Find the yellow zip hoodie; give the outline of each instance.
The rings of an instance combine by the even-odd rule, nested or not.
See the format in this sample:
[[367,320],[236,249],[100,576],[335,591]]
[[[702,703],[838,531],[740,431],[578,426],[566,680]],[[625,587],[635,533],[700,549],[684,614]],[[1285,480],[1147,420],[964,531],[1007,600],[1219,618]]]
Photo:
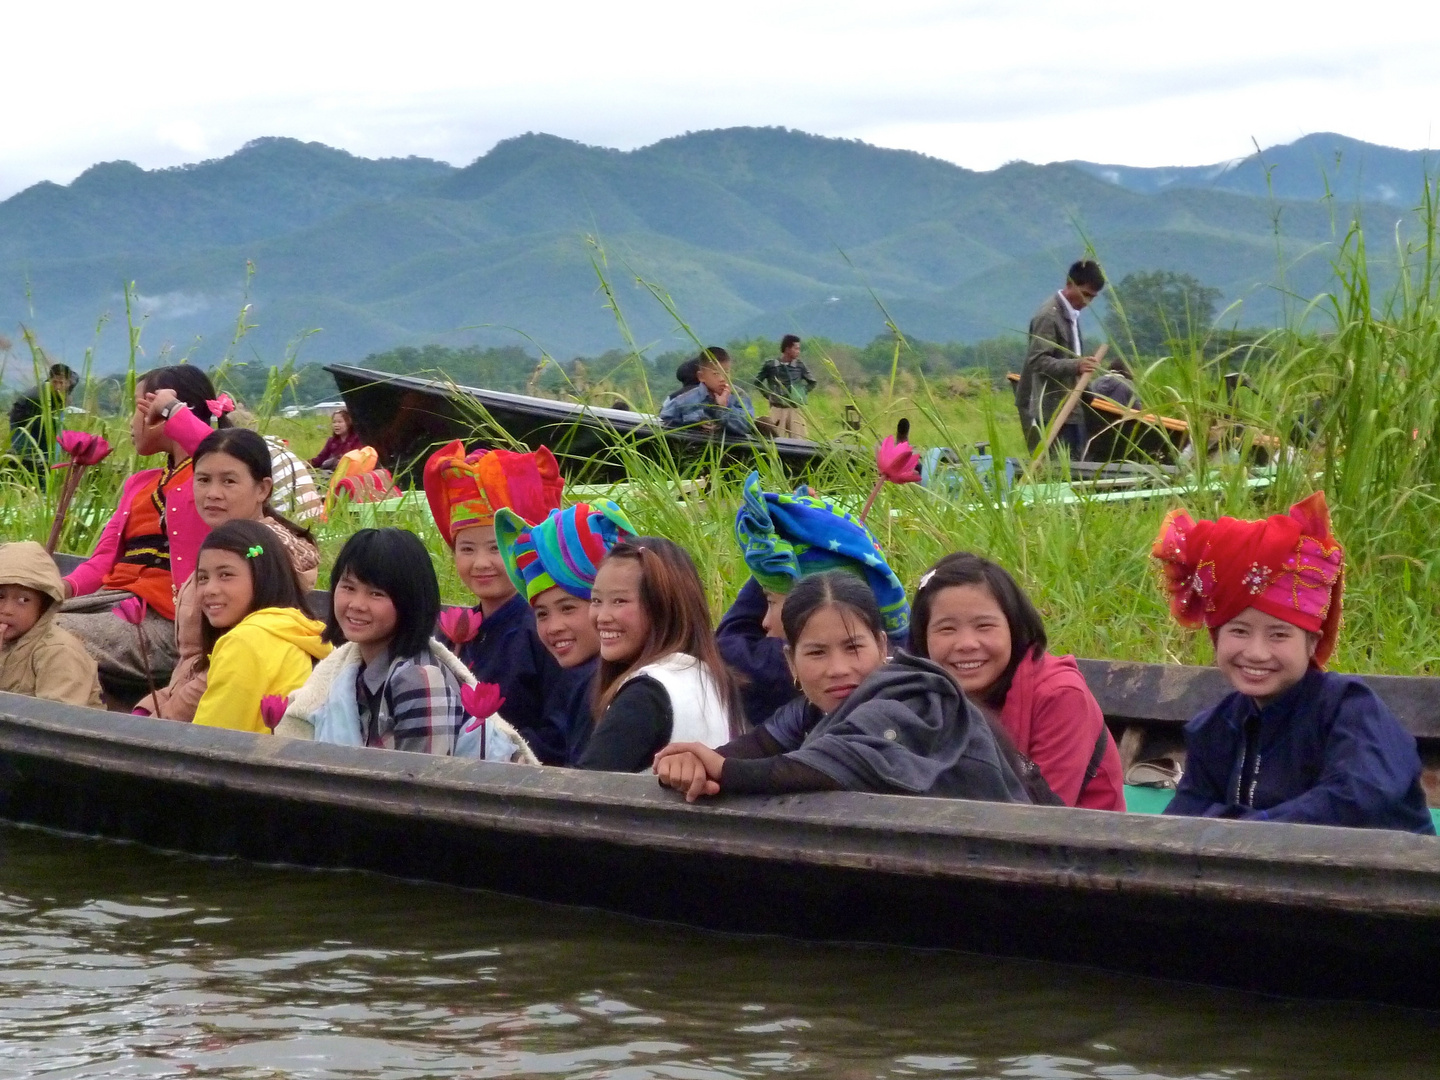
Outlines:
[[265,733],[260,711],[261,698],[267,695],[287,695],[308,681],[315,662],[327,656],[333,648],[320,639],[324,626],[294,608],[269,608],[254,611],[218,639],[211,653],[207,687],[196,709],[194,724]]

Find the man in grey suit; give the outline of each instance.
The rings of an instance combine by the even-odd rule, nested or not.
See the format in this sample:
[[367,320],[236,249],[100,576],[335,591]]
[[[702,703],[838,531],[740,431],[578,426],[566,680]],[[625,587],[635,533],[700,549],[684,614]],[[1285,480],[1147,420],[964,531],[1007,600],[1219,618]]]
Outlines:
[[[1065,286],[1042,304],[1030,322],[1027,354],[1016,391],[1016,401],[1028,447],[1032,453],[1040,446],[1050,420],[1083,374],[1094,372],[1098,366],[1094,356],[1086,355],[1079,325],[1079,313],[1099,295],[1106,282],[1098,263],[1085,258],[1070,266]],[[1067,447],[1072,460],[1081,460],[1087,439],[1082,410],[1076,408],[1062,428],[1052,448]]]

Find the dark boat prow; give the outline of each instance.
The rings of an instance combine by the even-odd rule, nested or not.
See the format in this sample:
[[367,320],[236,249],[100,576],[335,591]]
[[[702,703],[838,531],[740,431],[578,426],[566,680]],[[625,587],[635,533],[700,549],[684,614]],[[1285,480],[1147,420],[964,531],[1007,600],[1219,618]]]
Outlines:
[[1404,833],[1177,818],[838,792],[768,799],[730,798],[692,807],[648,777],[575,772],[325,745],[83,709],[0,694],[0,812],[7,820],[136,841],[171,850],[319,867],[358,868],[726,930],[932,947],[1086,964],[1122,971],[1309,997],[1353,998],[1435,1007],[1440,1001],[1433,973],[1440,958],[1440,842]]
[[332,374],[363,439],[377,450],[383,463],[398,475],[413,475],[416,465],[436,446],[457,438],[472,447],[491,445],[480,421],[482,409],[504,433],[533,450],[545,444],[560,458],[567,478],[576,481],[618,481],[626,478],[622,444],[650,457],[662,452],[683,465],[717,452],[725,458],[753,462],[757,455],[774,455],[791,475],[801,476],[822,457],[826,449],[811,441],[785,438],[723,439],[691,429],[664,429],[654,415],[538,398],[344,365],[329,365],[325,370]]

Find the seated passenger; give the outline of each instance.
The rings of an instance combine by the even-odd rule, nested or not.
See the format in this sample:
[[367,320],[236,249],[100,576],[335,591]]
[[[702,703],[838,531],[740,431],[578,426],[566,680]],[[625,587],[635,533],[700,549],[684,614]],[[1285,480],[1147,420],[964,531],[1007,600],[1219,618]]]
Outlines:
[[320,637],[325,627],[306,613],[305,596],[287,551],[271,529],[258,521],[236,520],[218,526],[202,543],[194,578],[195,601],[201,613],[202,667],[208,678],[194,714],[194,724],[263,733],[268,730],[262,719],[261,698],[287,695],[309,680],[316,661],[326,658],[333,648]]
[[600,659],[600,641],[590,617],[591,592],[599,564],[620,539],[635,539],[636,531],[617,504],[607,499],[592,506],[582,502],[563,510],[553,510],[545,521],[533,526],[506,507],[496,511],[495,532],[501,558],[511,582],[527,598],[533,612],[537,636],[563,671],[571,692],[565,711],[570,727],[566,740],[565,764],[574,765],[585,747],[592,724],[592,693]]
[[125,479],[116,511],[105,526],[92,556],[65,578],[67,599],[59,615],[60,624],[80,638],[97,661],[102,681],[122,692],[146,682],[146,670],[135,628],[111,614],[114,607],[136,596],[148,605],[142,627],[153,677],[167,681],[176,662],[174,590],[189,578],[208,527],[197,512],[192,490],[191,454],[210,433],[212,417],[221,429],[231,426],[227,415],[212,413],[212,402],[218,403],[212,382],[198,366],[184,364],[150,370],[137,379],[131,435],[138,456],[166,455],[165,467],[141,470]]
[[[319,552],[310,532],[275,513],[268,501],[272,490],[271,457],[263,437],[245,428],[226,428],[209,434],[196,449],[193,459],[193,490],[199,516],[211,530],[233,520],[255,521],[266,526],[289,559],[299,579],[302,597],[314,587],[318,572]],[[176,592],[175,643],[179,658],[167,686],[142,699],[132,711],[184,722],[193,721],[197,705],[207,686],[208,666],[201,632],[202,620],[193,573]]]
[[914,605],[911,644],[915,655],[929,658],[951,674],[968,699],[998,722],[1020,753],[1037,767],[1045,783],[1063,805],[1124,812],[1123,772],[1119,754],[1099,707],[1072,656],[1056,656],[1046,651],[1047,639],[1040,615],[1011,575],[995,563],[967,552],[947,555],[921,578]]
[[[467,721],[460,686],[474,684],[473,677],[450,651],[430,636],[440,611],[439,586],[426,548],[416,535],[398,528],[361,529],[343,545],[331,573],[333,604],[326,630],[327,640],[341,644],[293,695],[276,734],[350,746],[365,746],[450,756]],[[492,715],[484,753],[488,760],[535,762],[533,756],[513,728]]]
[[63,583],[55,563],[43,546],[31,540],[0,545],[0,692],[21,694],[82,706],[101,707],[101,701],[96,662],[86,650],[84,643],[56,620],[63,595]]
[[353,421],[348,408],[340,408],[331,414],[331,434],[322,448],[308,463],[311,468],[329,471],[334,470],[340,459],[347,452],[358,449],[364,445],[359,434],[354,429]]
[[1168,515],[1151,552],[1164,568],[1172,613],[1182,625],[1208,627],[1215,647],[1215,661],[1236,691],[1186,724],[1187,764],[1167,814],[1393,829],[1433,834],[1435,830],[1420,781],[1421,767],[1414,739],[1361,679],[1323,671],[1339,632],[1343,585],[1343,550],[1331,535],[1324,493],[1316,493],[1282,514],[1261,521],[1193,520],[1181,510]]
[[658,750],[675,741],[718,746],[738,734],[743,727],[737,689],[716,648],[703,588],[689,554],[670,541],[656,536],[618,542],[601,563],[592,590],[591,615],[600,643],[601,658],[592,710],[596,723],[577,765],[586,769],[633,772],[649,768]]
[[798,695],[785,657],[780,612],[785,596],[805,576],[843,568],[865,579],[879,601],[890,647],[905,648],[910,616],[904,588],[866,526],[832,502],[812,495],[773,494],[761,490],[758,472],[752,472],[744,483],[742,504],[735,518],[735,535],[752,576],[720,622],[716,635],[723,659],[746,679],[741,693],[748,721],[757,725]]
[[730,377],[730,358],[725,349],[711,345],[703,350],[698,358],[695,372],[698,385],[671,396],[662,406],[659,418],[665,427],[690,427],[703,431],[742,437],[752,437],[756,434],[754,410],[747,396],[732,385]]
[[541,522],[560,505],[564,482],[552,453],[543,447],[532,453],[516,453],[504,449],[467,454],[458,439],[432,454],[424,468],[424,486],[432,514],[443,538],[453,551],[456,574],[477,599],[478,632],[468,641],[451,643],[463,664],[480,682],[497,684],[505,701],[504,716],[517,729],[543,764],[564,765],[574,723],[570,710],[578,679],[569,677],[539,641],[533,610],[511,581],[496,543],[495,511],[506,506],[529,525]]
[[790,723],[788,708],[769,723],[715,751],[698,744],[673,743],[658,754],[654,766],[662,784],[683,791],[688,799],[724,793],[778,794],[803,791],[840,790],[953,797],[1008,802],[1029,802],[1024,786],[1009,765],[984,717],[963,697],[950,677],[933,663],[901,653],[888,664],[882,614],[869,587],[849,573],[831,572],[804,579],[786,598],[782,611],[788,661],[807,703]]

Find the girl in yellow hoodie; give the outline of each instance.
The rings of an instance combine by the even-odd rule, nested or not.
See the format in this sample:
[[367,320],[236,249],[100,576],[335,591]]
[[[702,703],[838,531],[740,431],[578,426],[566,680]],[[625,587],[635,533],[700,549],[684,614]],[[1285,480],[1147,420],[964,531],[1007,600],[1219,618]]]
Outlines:
[[209,682],[195,712],[194,723],[263,733],[267,730],[261,716],[261,699],[268,695],[286,696],[309,680],[314,663],[328,655],[332,647],[321,638],[325,625],[306,614],[304,594],[286,550],[269,528],[258,522],[236,519],[213,530],[202,543],[195,573],[195,586],[200,611]]

